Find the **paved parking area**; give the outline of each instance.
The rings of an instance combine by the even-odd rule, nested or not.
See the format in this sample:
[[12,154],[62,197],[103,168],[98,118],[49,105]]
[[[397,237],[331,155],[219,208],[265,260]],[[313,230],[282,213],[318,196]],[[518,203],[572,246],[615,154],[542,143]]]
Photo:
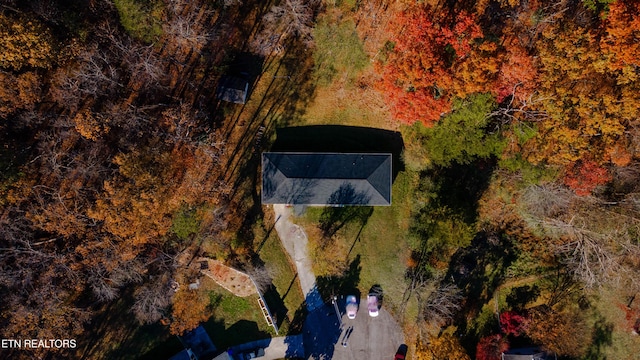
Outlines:
[[[335,346],[333,359],[356,360],[368,359],[375,360],[392,360],[398,348],[404,341],[402,330],[396,321],[383,307],[380,309],[378,317],[373,318],[369,316],[365,305],[361,301],[356,318],[352,320],[347,318],[345,314],[342,318],[343,329],[339,339]],[[350,334],[346,340],[346,348],[343,344],[345,335],[350,330]]]

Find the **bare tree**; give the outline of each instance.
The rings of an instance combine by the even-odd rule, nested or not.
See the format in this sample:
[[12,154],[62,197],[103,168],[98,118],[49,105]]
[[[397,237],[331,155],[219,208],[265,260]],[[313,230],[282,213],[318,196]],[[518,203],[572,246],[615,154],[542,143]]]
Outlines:
[[453,319],[456,313],[461,307],[462,294],[459,288],[454,284],[448,283],[450,284],[442,284],[430,294],[422,309],[423,318],[429,323],[437,327],[443,326]]
[[205,6],[189,6],[189,2],[182,0],[173,0],[168,5],[168,20],[163,26],[164,32],[168,37],[177,47],[182,53],[198,52],[210,41],[216,38],[216,34],[209,29],[206,25],[206,21],[214,12]]
[[253,280],[257,288],[260,293],[264,293],[272,284],[272,274],[271,270],[263,265],[258,266],[252,266],[248,269],[246,271]]
[[272,6],[270,10],[263,18],[263,25],[262,29],[255,37],[251,43],[253,50],[266,56],[272,53],[277,53],[283,50],[284,44],[290,37],[295,37],[301,40],[305,43],[310,44],[312,40],[312,34],[314,23],[316,13],[321,4],[321,0],[284,0],[278,5]]
[[537,219],[550,218],[554,218],[567,213],[572,200],[576,196],[569,190],[556,184],[545,184],[541,185],[532,185],[525,190],[520,198],[521,203],[525,205],[527,214]]
[[[521,198],[524,208],[525,218],[530,225],[546,236],[550,237],[554,243],[553,248],[562,261],[574,275],[576,279],[580,281],[588,288],[610,285],[638,286],[638,281],[634,275],[638,268],[636,259],[640,258],[640,246],[634,236],[640,228],[640,220],[634,210],[621,208],[618,213],[609,208],[610,204],[594,197],[579,197],[562,187],[546,185],[547,186],[532,186],[525,190]],[[635,206],[629,201],[630,208]]]
[[134,294],[135,302],[131,310],[134,314],[139,322],[143,324],[149,324],[157,322],[162,318],[170,304],[175,291],[171,289],[171,276],[161,275],[152,278],[149,282],[143,285],[136,290]]
[[513,88],[511,96],[508,103],[489,114],[490,117],[500,119],[503,124],[506,124],[525,121],[528,122],[539,122],[548,119],[549,115],[544,111],[538,109],[538,105],[549,99],[539,97],[538,95],[534,93],[525,99],[516,100],[515,94],[518,87],[522,84],[516,84]]

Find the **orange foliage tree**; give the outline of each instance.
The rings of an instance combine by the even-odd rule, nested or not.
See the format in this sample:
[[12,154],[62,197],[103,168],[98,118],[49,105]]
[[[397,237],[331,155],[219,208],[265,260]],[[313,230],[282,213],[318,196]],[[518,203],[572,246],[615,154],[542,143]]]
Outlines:
[[[637,68],[640,63],[640,35],[637,34],[640,30],[640,1],[632,1],[617,1],[610,5],[610,10],[605,22],[606,30],[606,35],[602,40],[601,44],[603,53],[606,57],[609,70],[619,72],[618,81],[625,83],[629,81],[635,81],[637,78]],[[620,78],[621,74],[625,78]]]
[[451,108],[452,87],[455,80],[452,69],[469,57],[475,39],[483,36],[474,16],[463,11],[457,14],[454,21],[434,21],[429,7],[417,7],[399,13],[391,26],[391,32],[396,35],[393,39],[394,46],[381,69],[382,79],[380,86],[391,106],[394,117],[400,121],[411,124],[419,120],[429,127]]
[[600,166],[595,162],[590,160],[584,160],[573,164],[568,168],[564,178],[564,181],[567,186],[574,190],[577,195],[585,196],[590,194],[597,186],[605,184],[612,178],[607,169]]

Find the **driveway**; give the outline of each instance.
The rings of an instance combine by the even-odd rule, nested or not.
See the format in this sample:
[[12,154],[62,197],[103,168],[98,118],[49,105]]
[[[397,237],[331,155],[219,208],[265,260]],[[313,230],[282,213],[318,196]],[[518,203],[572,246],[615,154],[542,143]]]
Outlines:
[[[352,320],[345,317],[344,298],[338,298],[339,310],[339,316],[331,304],[325,304],[317,290],[315,276],[312,270],[307,248],[308,241],[307,236],[303,229],[291,221],[291,209],[281,205],[273,205],[276,220],[275,227],[284,247],[295,264],[301,287],[305,296],[308,313],[303,328],[303,340],[306,359],[352,359],[356,360],[367,359],[377,360],[392,359],[397,349],[403,342],[403,332],[395,320],[384,308],[380,309],[379,316],[375,318],[370,317],[366,308],[366,298],[363,306],[361,301],[356,318]],[[345,347],[342,342],[349,331]]]
[[[352,320],[347,318],[345,314],[342,318],[343,324],[343,329],[338,342],[335,346],[334,355],[335,359],[353,360],[370,359],[392,360],[398,348],[404,341],[402,330],[393,317],[384,308],[381,308],[377,317],[370,317],[366,308],[366,298],[365,301],[365,306],[360,306],[356,318]],[[345,335],[349,334],[345,342]]]

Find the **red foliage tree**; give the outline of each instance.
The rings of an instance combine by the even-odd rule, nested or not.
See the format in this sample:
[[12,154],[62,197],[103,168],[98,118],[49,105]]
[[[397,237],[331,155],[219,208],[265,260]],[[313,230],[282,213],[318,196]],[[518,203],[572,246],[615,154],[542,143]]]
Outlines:
[[498,360],[501,358],[501,354],[505,351],[508,350],[509,346],[507,339],[502,337],[499,333],[496,335],[486,336],[480,340],[477,346],[476,351],[476,360]]
[[502,331],[505,335],[519,336],[523,334],[525,329],[526,323],[526,318],[514,311],[507,311],[500,314],[499,320]]
[[594,161],[590,160],[582,160],[570,165],[565,172],[564,183],[573,190],[574,190],[577,195],[584,196],[589,195],[597,186],[605,184],[611,180],[611,174],[604,168]]
[[474,39],[482,37],[482,33],[473,16],[465,12],[460,12],[452,23],[433,21],[429,9],[420,7],[399,13],[391,25],[391,33],[395,34],[394,40],[395,45],[381,71],[382,79],[380,86],[392,107],[394,118],[409,124],[420,121],[429,127],[451,108],[451,95],[449,91],[454,80],[452,69],[456,63],[462,61],[469,55]]

